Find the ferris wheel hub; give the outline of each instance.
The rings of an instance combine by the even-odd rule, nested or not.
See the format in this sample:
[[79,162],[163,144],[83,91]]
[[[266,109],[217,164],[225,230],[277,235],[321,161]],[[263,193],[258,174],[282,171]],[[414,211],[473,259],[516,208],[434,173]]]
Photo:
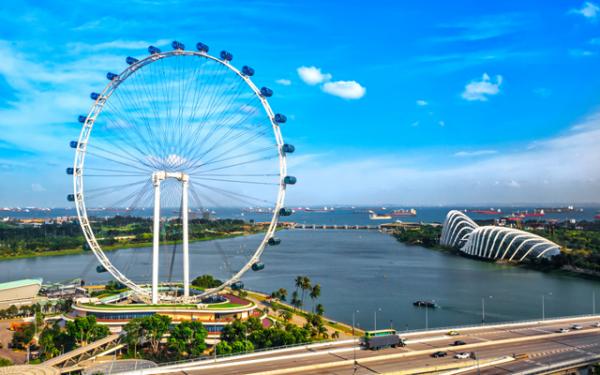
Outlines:
[[156,171],[152,173],[152,180],[155,184],[161,181],[163,181],[167,179],[172,178],[182,182],[189,182],[189,177],[188,173],[180,172],[157,171]]

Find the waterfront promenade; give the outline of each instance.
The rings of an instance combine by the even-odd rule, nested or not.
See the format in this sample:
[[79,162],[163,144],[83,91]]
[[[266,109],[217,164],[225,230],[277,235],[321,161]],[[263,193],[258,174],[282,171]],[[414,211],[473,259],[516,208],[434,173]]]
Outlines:
[[[128,375],[173,374],[224,375],[242,374],[267,375],[302,374],[414,374],[429,371],[438,371],[442,373],[481,373],[492,374],[527,373],[542,373],[551,366],[575,367],[593,360],[600,361],[600,328],[595,325],[600,319],[600,315],[536,321],[511,323],[495,325],[455,328],[460,334],[456,336],[446,335],[450,328],[400,334],[407,342],[407,347],[377,351],[361,350],[355,339],[343,340],[248,354],[211,360],[197,361],[126,373]],[[476,359],[455,359],[454,355],[460,352],[474,353]],[[434,359],[431,355],[438,351],[444,351],[448,356]],[[466,345],[454,346],[456,340],[464,341]],[[574,325],[579,325],[582,329],[570,329]],[[562,328],[569,328],[568,332],[558,332]]]

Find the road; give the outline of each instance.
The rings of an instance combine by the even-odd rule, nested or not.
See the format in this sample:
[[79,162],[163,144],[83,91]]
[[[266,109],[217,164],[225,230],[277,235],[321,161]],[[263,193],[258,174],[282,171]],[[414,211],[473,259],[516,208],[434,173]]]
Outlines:
[[[261,374],[269,375],[288,374],[375,374],[394,373],[401,374],[418,373],[422,369],[445,371],[456,370],[447,373],[476,374],[508,374],[544,366],[548,364],[591,356],[600,356],[600,327],[595,326],[600,320],[600,316],[595,316],[502,325],[460,328],[458,336],[448,336],[446,331],[432,331],[409,333],[402,335],[407,341],[407,347],[377,351],[362,350],[356,346],[354,340],[343,340],[328,344],[320,344],[297,348],[291,348],[263,353],[255,353],[216,360],[207,360],[180,365],[152,369],[128,374],[192,374],[196,375]],[[454,359],[453,355],[460,352],[474,353],[476,359]],[[582,329],[562,333],[556,332],[561,328],[569,328],[575,324],[581,325]],[[448,352],[445,358],[432,358],[431,354],[437,351]],[[467,345],[453,346],[454,340],[464,341]],[[512,357],[515,353],[519,355],[517,360]]]

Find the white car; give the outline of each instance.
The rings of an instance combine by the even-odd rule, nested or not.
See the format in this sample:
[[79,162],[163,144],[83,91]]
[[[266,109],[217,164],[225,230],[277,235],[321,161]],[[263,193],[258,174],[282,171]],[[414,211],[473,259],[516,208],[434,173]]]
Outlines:
[[454,358],[459,359],[466,359],[470,358],[471,354],[470,353],[462,352],[461,353],[457,353],[454,357]]
[[593,327],[597,327],[600,328],[600,322],[598,322],[594,324]]
[[580,325],[576,325],[578,324],[572,326],[573,331],[574,330],[580,330],[584,328]]
[[561,333],[565,333],[570,332],[570,330],[566,328],[561,328],[556,332]]

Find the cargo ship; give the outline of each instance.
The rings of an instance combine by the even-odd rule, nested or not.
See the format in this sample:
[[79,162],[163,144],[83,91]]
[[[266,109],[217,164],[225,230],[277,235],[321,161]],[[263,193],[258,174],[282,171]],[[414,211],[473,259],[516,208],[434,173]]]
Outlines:
[[391,212],[391,216],[415,216],[418,214],[417,213],[416,209],[412,208],[413,209],[401,209],[395,210]]
[[487,215],[498,215],[502,213],[501,209],[495,209],[491,208],[488,210],[482,209],[478,209],[468,210],[467,212],[480,214]]
[[545,211],[542,209],[536,209],[532,212],[526,211],[518,211],[513,213],[513,215],[523,217],[541,217],[545,216]]
[[376,213],[373,211],[369,211],[369,218],[372,220],[388,220],[392,219],[392,216],[390,215],[380,215]]

